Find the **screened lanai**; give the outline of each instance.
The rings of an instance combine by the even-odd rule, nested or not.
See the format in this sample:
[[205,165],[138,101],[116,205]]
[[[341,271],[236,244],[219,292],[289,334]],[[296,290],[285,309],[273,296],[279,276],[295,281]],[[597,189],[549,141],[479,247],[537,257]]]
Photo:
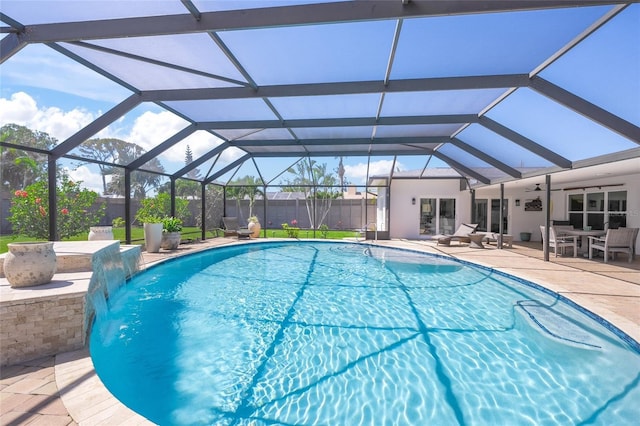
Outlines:
[[[56,206],[55,183],[59,169],[68,170],[86,183],[94,179],[105,187],[120,172],[126,224],[131,222],[130,201],[136,198],[136,176],[154,173],[175,198],[181,180],[201,184],[202,216],[207,208],[206,187],[231,185],[245,175],[265,193],[293,183],[291,172],[299,164],[325,164],[328,171],[341,169],[347,183],[367,195],[370,177],[388,176],[387,183],[398,177],[427,178],[445,167],[466,180],[470,189],[640,158],[640,5],[626,1],[422,1],[418,0],[298,1],[2,1],[0,126],[17,125],[51,135],[46,145],[37,146],[31,138],[2,137],[2,151],[35,152],[46,166],[51,206]],[[95,145],[95,140],[124,140],[139,147],[124,155],[111,144]],[[51,236],[55,236],[56,209],[51,207]],[[3,171],[3,189],[14,191],[8,184]],[[310,185],[323,185],[312,176]]]

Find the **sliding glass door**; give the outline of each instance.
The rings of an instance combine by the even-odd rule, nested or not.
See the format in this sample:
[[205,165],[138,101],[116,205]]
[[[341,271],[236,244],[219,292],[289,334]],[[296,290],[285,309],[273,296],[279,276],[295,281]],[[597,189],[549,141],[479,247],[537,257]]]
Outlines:
[[426,198],[420,200],[420,235],[451,234],[455,231],[456,209],[456,200],[449,198]]

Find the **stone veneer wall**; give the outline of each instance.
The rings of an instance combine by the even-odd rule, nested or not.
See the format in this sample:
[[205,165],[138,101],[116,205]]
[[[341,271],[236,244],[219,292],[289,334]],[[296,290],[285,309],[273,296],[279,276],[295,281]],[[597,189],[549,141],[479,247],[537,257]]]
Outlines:
[[0,309],[0,322],[2,326],[0,330],[0,365],[9,365],[34,358],[78,349],[84,346],[84,333],[83,326],[85,311],[85,294],[75,294],[25,300],[11,304],[1,304]]
[[[92,297],[100,295],[103,302],[109,295],[109,291],[115,291],[128,278],[140,270],[141,251],[139,246],[126,246],[122,251],[119,241],[104,241],[104,246],[98,247],[91,255],[91,245],[87,243],[86,252],[82,253],[73,248],[70,255],[65,252],[65,243],[55,243],[54,248],[58,257],[58,273],[65,273],[62,279],[70,281],[77,281],[78,290],[60,294],[36,294],[32,297],[0,301],[0,366],[10,365],[41,357],[79,349],[84,347],[95,311]],[[37,292],[37,287],[33,287],[30,291]]]

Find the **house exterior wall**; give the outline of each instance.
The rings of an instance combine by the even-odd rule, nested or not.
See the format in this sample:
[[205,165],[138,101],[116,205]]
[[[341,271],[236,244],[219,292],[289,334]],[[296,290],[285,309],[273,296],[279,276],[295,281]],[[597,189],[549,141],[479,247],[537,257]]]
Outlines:
[[[616,191],[627,191],[627,227],[640,227],[640,173],[631,175],[580,181],[575,183],[564,183],[560,185],[554,185],[552,175],[551,182],[551,187],[564,187],[589,186],[613,184],[623,184],[622,186],[597,188],[578,189],[569,191],[559,190],[551,192],[551,220],[568,220],[568,198],[571,194]],[[541,241],[539,226],[544,224],[546,215],[546,191],[534,192],[528,192],[523,188],[517,188],[511,189],[505,188],[505,196],[509,205],[509,231],[518,241],[520,232],[532,232],[532,241]],[[475,198],[500,198],[499,187],[490,189],[477,189]],[[539,196],[542,201],[542,211],[525,211],[525,202]],[[520,199],[520,206],[515,206],[515,200]],[[639,245],[636,241],[637,250]]]
[[[459,180],[424,180],[399,179],[391,181],[390,221],[390,238],[406,238],[411,239],[428,238],[419,234],[420,198],[456,198],[456,229],[461,223],[471,223],[471,195],[469,191],[461,191]],[[560,190],[551,192],[551,220],[568,220],[568,196],[577,193],[620,191],[627,191],[627,227],[640,227],[640,173],[614,177],[602,177],[554,186],[552,174],[551,187],[585,187],[599,185],[624,184],[620,186],[599,188],[578,189],[569,191]],[[531,232],[531,241],[541,241],[539,226],[545,223],[547,209],[545,191],[530,192],[524,187],[510,188],[506,183],[504,193],[508,209],[508,233],[514,236],[514,240],[520,240],[520,232]],[[500,190],[498,186],[490,188],[481,188],[476,191],[475,199],[500,199]],[[542,211],[525,211],[525,203],[539,196],[542,202]],[[636,252],[640,252],[640,237],[636,242]],[[416,204],[412,206],[411,199],[416,197]],[[516,207],[516,200],[521,201]]]
[[[389,218],[391,238],[419,239],[428,237],[420,234],[420,198],[452,198],[456,200],[456,207],[455,230],[461,223],[469,223],[471,216],[471,199],[469,190],[460,191],[460,179],[429,179],[425,180],[409,179],[396,179],[391,181],[390,192],[390,207]],[[416,198],[416,204],[412,204],[412,198]]]

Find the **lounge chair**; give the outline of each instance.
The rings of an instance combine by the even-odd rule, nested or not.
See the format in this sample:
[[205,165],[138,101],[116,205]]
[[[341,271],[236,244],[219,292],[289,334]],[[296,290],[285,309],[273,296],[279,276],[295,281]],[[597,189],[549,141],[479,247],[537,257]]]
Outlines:
[[589,259],[593,259],[593,250],[599,250],[604,252],[604,262],[607,263],[610,255],[613,260],[615,260],[615,253],[626,253],[628,257],[628,262],[631,263],[634,257],[634,251],[635,239],[633,238],[634,234],[637,234],[636,228],[620,228],[616,229],[608,229],[604,238],[594,237],[589,236]]
[[250,238],[252,232],[247,228],[241,228],[238,221],[238,217],[223,217],[222,220],[225,228],[224,231],[224,237],[232,236],[236,236],[240,239],[241,238]]
[[236,217],[223,217],[222,219],[224,227],[224,235],[225,237],[232,236],[237,236],[238,234],[239,225],[238,218]]
[[[562,235],[559,230],[558,232],[555,226],[551,226],[549,230],[549,248],[553,248],[555,256],[557,258],[559,250],[563,255],[566,247],[571,247],[573,250],[573,257],[577,257],[577,242],[578,236]],[[543,241],[544,245],[545,233],[545,226],[540,226],[540,230],[542,235]]]
[[449,246],[452,241],[457,241],[460,243],[470,243],[470,239],[467,234],[475,233],[478,224],[461,224],[458,228],[453,234],[449,235],[435,235],[431,238],[437,239],[437,245],[444,245]]

